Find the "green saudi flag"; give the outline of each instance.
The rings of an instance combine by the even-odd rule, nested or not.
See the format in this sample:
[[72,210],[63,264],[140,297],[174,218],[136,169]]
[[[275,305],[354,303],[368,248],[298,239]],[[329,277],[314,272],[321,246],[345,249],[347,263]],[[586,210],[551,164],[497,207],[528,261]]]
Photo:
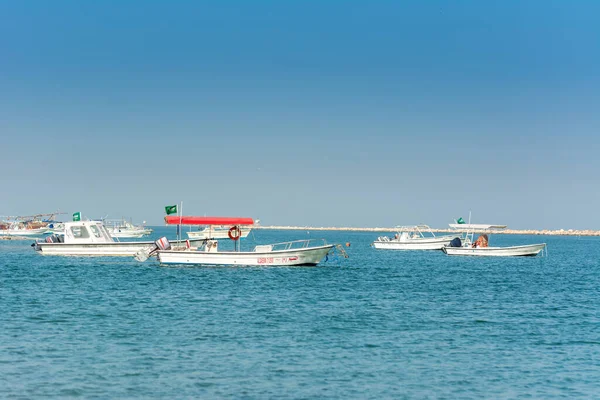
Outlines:
[[165,207],[165,211],[167,215],[174,214],[178,213],[177,212],[177,206],[175,205],[171,205],[173,206],[167,206]]
[[77,212],[73,214],[73,221],[81,221],[81,213],[79,212]]
[[457,221],[458,224],[465,224],[465,222],[463,218],[461,216]]

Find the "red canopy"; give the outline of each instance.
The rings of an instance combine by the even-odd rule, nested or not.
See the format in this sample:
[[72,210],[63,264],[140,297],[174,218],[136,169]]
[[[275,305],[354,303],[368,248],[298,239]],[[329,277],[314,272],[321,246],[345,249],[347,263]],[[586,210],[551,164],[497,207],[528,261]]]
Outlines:
[[165,216],[165,220],[166,224],[175,225],[179,224],[186,225],[226,225],[230,226],[241,225],[253,225],[254,223],[253,218],[233,217],[211,217],[189,216],[183,216],[181,217],[172,215],[170,216]]

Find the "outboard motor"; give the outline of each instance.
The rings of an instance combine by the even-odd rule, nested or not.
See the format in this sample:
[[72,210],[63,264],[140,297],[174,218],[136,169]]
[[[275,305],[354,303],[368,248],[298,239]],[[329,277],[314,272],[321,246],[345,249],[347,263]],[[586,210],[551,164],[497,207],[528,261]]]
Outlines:
[[160,250],[167,250],[171,249],[171,245],[167,238],[165,237],[161,237],[161,238],[155,241],[155,243],[156,247]]
[[460,238],[456,237],[449,243],[448,247],[462,247],[462,242]]
[[45,239],[45,242],[48,243],[60,243],[61,241],[61,237],[60,239],[59,235],[54,234],[49,236],[48,235]]
[[171,245],[166,237],[162,237],[154,242],[154,248],[142,249],[135,253],[134,257],[137,261],[142,262],[146,261],[152,254],[159,250],[167,250],[171,249]]

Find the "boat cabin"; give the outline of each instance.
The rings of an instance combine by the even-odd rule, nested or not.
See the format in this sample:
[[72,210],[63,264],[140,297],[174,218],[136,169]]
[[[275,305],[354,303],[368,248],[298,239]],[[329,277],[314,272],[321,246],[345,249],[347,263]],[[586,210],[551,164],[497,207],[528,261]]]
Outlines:
[[[115,242],[101,221],[77,221],[75,222],[66,222],[64,228],[64,235],[59,236],[57,242],[66,243],[78,243],[82,244],[87,243],[111,243]],[[53,236],[46,238],[52,240],[58,236],[53,234]]]

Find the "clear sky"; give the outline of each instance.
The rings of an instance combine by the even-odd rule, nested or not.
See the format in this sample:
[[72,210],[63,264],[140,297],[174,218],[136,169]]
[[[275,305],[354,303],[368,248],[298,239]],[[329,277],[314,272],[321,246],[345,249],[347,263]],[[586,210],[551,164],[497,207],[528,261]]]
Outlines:
[[81,212],[88,217],[124,217],[161,224],[165,205],[183,202],[185,214],[259,217],[263,225],[374,226],[421,223],[441,227],[472,210],[474,222],[507,224],[513,228],[600,229],[600,157],[600,1],[162,1],[30,1],[0,1],[0,133],[1,139],[0,214],[9,215],[55,211]]

